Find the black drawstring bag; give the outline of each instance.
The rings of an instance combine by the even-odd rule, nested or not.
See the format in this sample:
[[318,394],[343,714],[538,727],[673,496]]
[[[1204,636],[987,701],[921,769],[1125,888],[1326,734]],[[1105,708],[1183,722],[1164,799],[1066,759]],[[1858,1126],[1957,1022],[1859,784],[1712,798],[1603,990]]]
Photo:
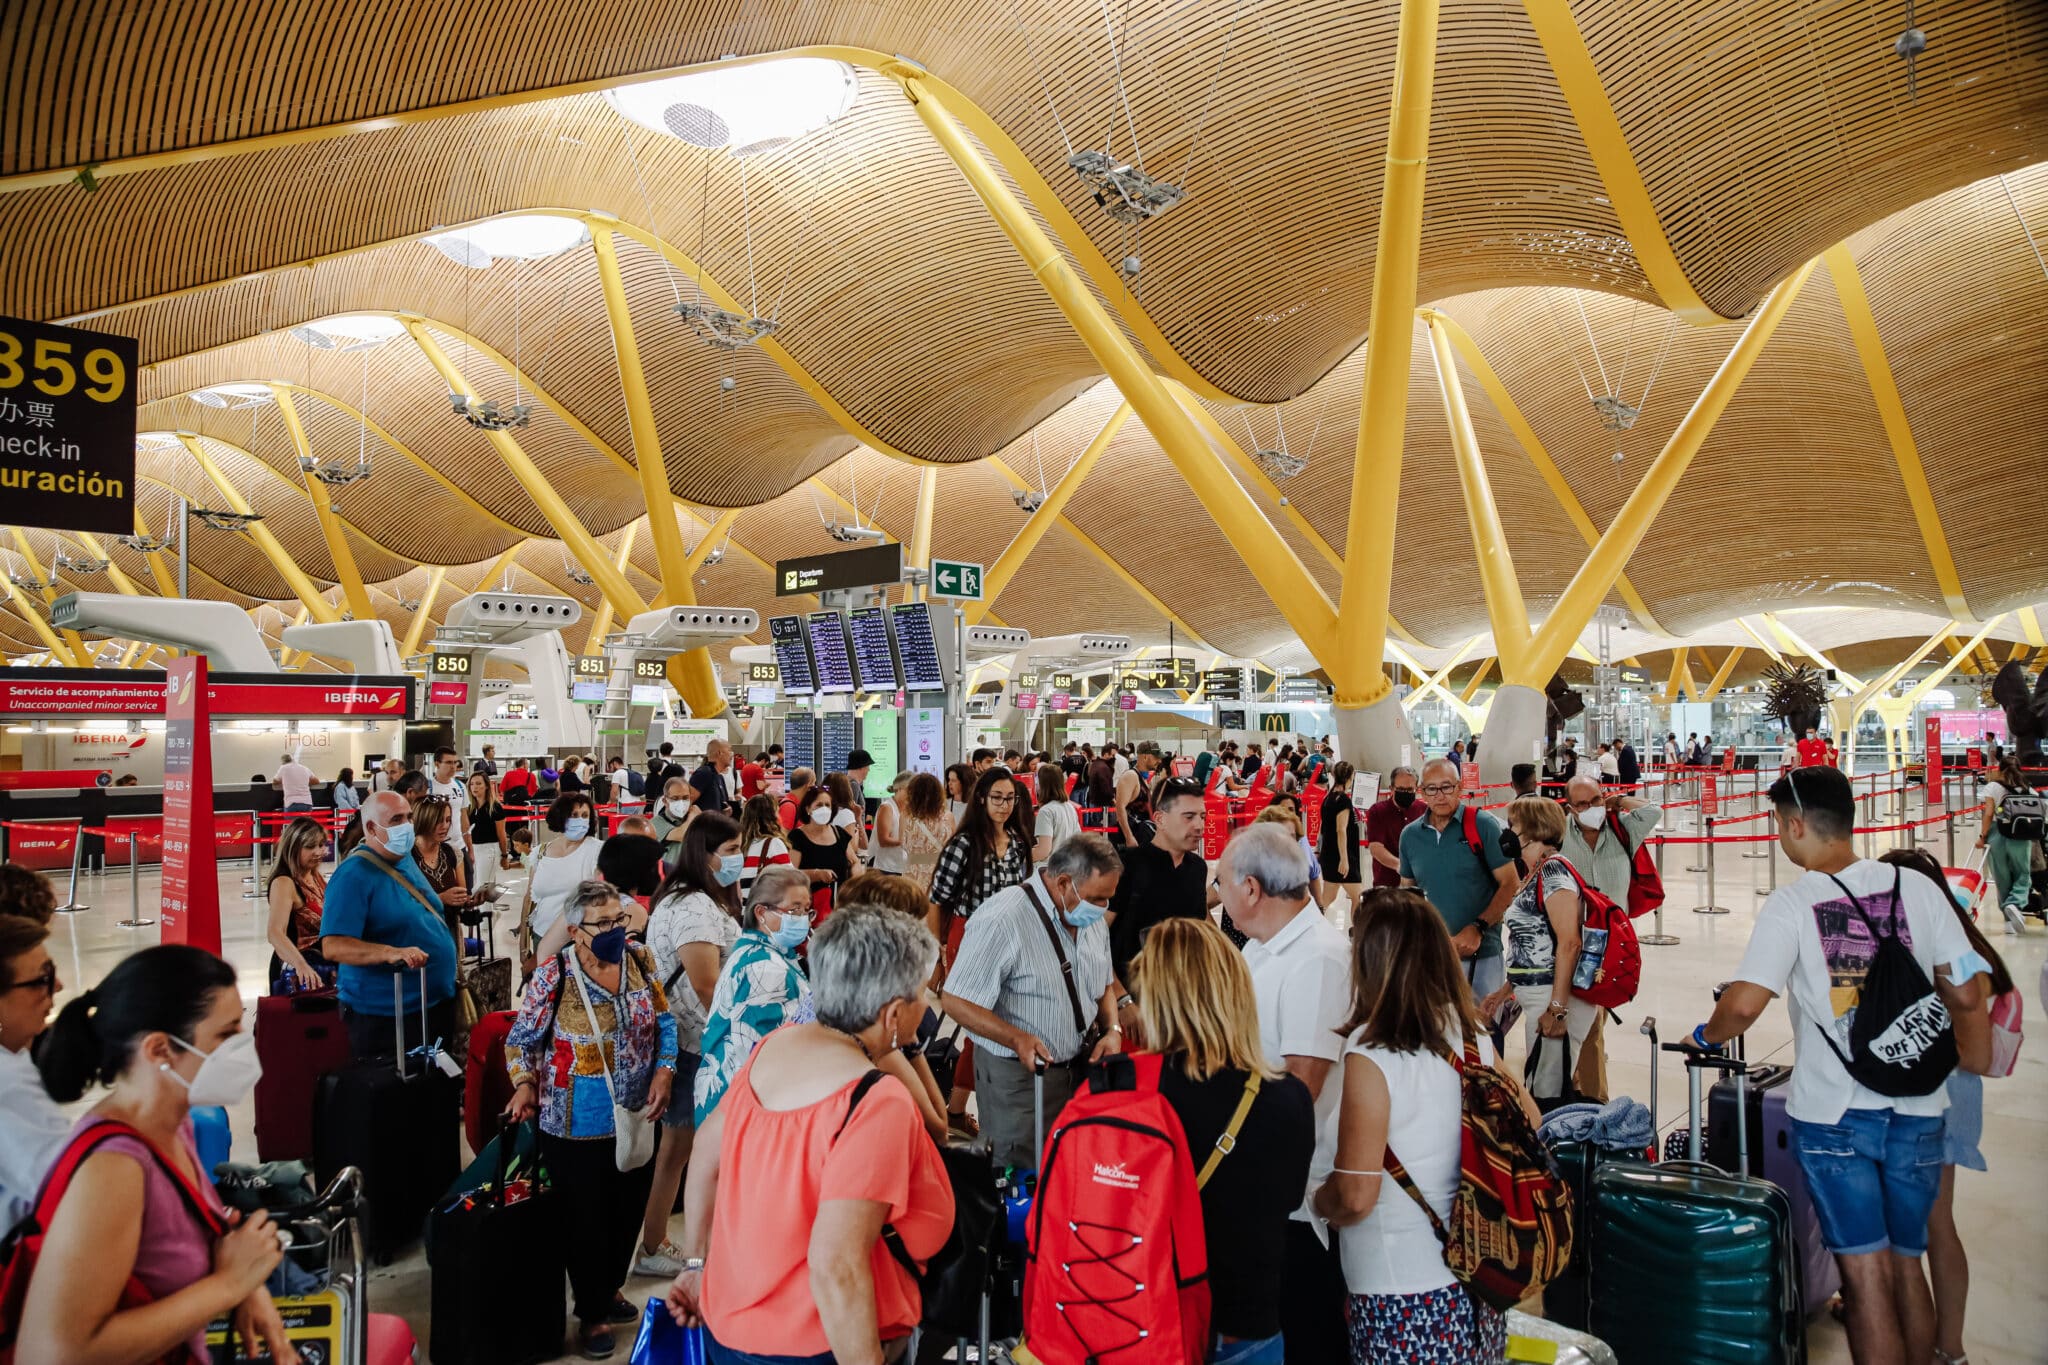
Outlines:
[[1929,978],[1897,932],[1903,912],[1899,869],[1895,868],[1890,922],[1881,931],[1858,899],[1837,876],[1830,875],[1869,930],[1875,945],[1850,1025],[1847,1053],[1834,1040],[1831,1020],[1819,1021],[1822,1035],[1855,1081],[1876,1093],[1890,1097],[1925,1097],[1941,1087],[1959,1062],[1952,1020]]

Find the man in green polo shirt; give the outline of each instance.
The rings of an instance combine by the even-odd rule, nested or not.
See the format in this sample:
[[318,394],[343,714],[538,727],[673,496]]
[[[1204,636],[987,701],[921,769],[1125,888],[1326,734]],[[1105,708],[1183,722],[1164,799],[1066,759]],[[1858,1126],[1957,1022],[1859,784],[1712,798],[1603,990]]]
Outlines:
[[1475,811],[1479,845],[1477,852],[1466,839],[1459,770],[1444,758],[1425,764],[1419,789],[1429,809],[1424,818],[1409,823],[1399,840],[1401,886],[1419,888],[1441,915],[1464,964],[1475,1000],[1483,1000],[1506,982],[1499,925],[1521,882],[1515,862],[1501,847],[1502,822],[1486,811]]

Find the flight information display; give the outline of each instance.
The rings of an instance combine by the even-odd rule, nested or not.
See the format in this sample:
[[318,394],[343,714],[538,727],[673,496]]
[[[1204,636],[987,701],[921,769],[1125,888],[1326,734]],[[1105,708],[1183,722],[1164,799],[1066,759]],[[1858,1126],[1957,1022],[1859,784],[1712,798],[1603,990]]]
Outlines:
[[858,719],[852,712],[838,712],[821,715],[818,720],[818,759],[822,766],[814,768],[815,773],[826,774],[845,771],[848,757],[856,746]]
[[816,719],[810,712],[791,712],[784,720],[785,771],[793,772],[800,768],[808,768],[817,773],[818,739]]
[[814,695],[817,689],[809,648],[806,642],[803,617],[793,615],[772,617],[769,622],[771,641],[784,694],[791,697],[806,697]]
[[851,694],[855,689],[853,663],[847,636],[845,619],[839,611],[820,611],[809,615],[807,620],[811,650],[815,663],[818,695]]
[[854,609],[849,615],[854,655],[861,690],[870,693],[892,693],[902,685],[891,646],[888,624],[881,607]]
[[890,617],[901,667],[903,689],[909,692],[938,692],[944,690],[944,678],[928,603],[919,602],[896,605],[890,608]]

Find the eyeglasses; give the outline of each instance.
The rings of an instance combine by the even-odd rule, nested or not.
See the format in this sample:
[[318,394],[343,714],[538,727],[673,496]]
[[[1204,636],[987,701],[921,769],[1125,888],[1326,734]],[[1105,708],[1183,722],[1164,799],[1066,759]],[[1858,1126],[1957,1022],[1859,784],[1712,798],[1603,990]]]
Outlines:
[[47,962],[43,970],[35,976],[11,984],[4,989],[9,992],[24,989],[36,989],[48,992],[54,992],[58,981],[57,970],[54,962]]
[[988,804],[1013,805],[1016,799],[1014,793],[1000,793],[990,792],[985,799]]
[[1423,785],[1419,789],[1424,796],[1439,796],[1455,794],[1459,789],[1457,783],[1436,783]]
[[594,936],[626,925],[629,921],[623,916],[619,916],[608,919],[595,921],[586,920],[580,927]]

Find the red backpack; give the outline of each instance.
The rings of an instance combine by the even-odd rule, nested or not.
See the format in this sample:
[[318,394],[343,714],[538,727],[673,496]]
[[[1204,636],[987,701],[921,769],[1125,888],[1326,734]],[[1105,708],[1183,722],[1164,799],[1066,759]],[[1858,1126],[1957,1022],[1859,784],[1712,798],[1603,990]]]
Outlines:
[[1626,911],[1632,920],[1659,909],[1666,899],[1666,890],[1659,870],[1646,842],[1631,847],[1619,820],[1610,820],[1610,827],[1613,834],[1630,854],[1631,870]]
[[1085,1361],[1108,1361],[1118,1365],[1203,1365],[1210,1348],[1210,1302],[1203,1217],[1196,1171],[1179,1118],[1158,1090],[1161,1059],[1157,1054],[1118,1055],[1091,1069],[1089,1083],[1061,1110],[1048,1138],[1028,1228],[1023,1338],[1011,1354],[1020,1365],[1078,1365]]
[[1641,950],[1631,916],[1603,893],[1589,885],[1567,859],[1560,857],[1558,861],[1571,873],[1581,899],[1582,957],[1585,950],[1585,936],[1593,930],[1605,931],[1605,946],[1592,985],[1582,989],[1574,981],[1573,994],[1582,1000],[1608,1010],[1630,1003],[1639,991],[1641,972]]
[[[171,1179],[193,1217],[217,1237],[227,1229],[176,1164],[166,1160],[140,1131],[116,1120],[100,1120],[75,1132],[47,1177],[32,1214],[9,1232],[0,1248],[0,1365],[17,1365],[17,1340],[30,1285],[46,1236],[63,1198],[79,1167],[107,1140],[118,1137],[132,1137],[148,1148]],[[115,1304],[117,1310],[145,1306],[156,1298],[132,1273]],[[182,1343],[160,1357],[151,1365],[177,1365],[189,1357]]]

